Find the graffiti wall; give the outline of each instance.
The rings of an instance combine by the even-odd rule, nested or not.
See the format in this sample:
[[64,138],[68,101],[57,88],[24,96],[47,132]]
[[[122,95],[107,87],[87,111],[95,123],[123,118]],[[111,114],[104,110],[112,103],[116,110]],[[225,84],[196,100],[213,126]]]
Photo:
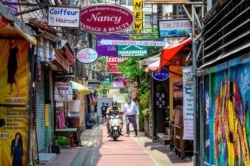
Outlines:
[[[209,163],[213,165],[224,166],[250,166],[250,151],[249,153],[250,145],[250,85],[250,68],[249,63],[242,63],[237,65],[236,59],[234,65],[230,66],[227,69],[216,72],[210,74],[210,93],[208,102],[210,111],[208,116],[209,120],[209,139],[210,143],[209,156],[210,160]],[[216,71],[216,66],[212,69]],[[206,148],[205,153],[208,153]]]
[[0,119],[6,123],[0,127],[0,166],[21,165],[27,165],[27,161],[28,129],[28,114],[27,105],[29,102],[29,85],[30,79],[29,74],[28,51],[29,43],[24,40],[0,40],[0,46],[1,50],[0,55],[0,65],[1,63],[0,72],[0,113]]

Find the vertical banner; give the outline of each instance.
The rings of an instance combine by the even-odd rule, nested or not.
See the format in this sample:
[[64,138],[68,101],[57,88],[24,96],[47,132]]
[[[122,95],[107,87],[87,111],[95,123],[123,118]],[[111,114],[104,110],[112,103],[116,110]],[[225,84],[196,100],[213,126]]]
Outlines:
[[132,28],[134,30],[139,31],[143,30],[143,0],[133,0],[133,13],[136,20],[133,25]]
[[183,122],[184,128],[183,139],[186,140],[193,140],[194,133],[193,118],[194,118],[193,111],[193,89],[192,68],[191,66],[187,66],[183,68]]
[[28,110],[26,109],[29,102],[29,91],[30,79],[28,57],[28,53],[29,43],[24,40],[0,40],[0,48],[2,48],[0,55],[0,62],[1,66],[0,71],[0,86],[1,84],[0,93],[0,104],[3,106],[0,106],[0,119],[6,123],[0,128],[1,139],[0,150],[1,157],[0,165],[4,166],[15,165],[27,165],[27,158],[28,154],[27,150],[28,144]]

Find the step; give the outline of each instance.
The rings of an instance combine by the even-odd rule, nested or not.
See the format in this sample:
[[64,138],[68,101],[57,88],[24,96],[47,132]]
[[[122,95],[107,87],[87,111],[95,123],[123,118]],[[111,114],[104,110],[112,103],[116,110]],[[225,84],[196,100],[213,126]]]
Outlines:
[[159,142],[164,145],[166,145],[170,143],[170,136],[163,133],[157,133],[157,137],[159,138]]
[[55,156],[56,158],[56,153],[39,153],[39,163],[50,163],[50,161],[54,160]]

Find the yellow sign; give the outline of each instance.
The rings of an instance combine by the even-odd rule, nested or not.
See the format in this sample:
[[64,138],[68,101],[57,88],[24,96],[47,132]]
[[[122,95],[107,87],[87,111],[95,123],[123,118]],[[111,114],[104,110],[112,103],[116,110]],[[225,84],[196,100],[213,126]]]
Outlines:
[[143,34],[133,34],[132,37],[132,39],[142,39],[143,38]]
[[143,23],[141,19],[140,21],[138,20],[137,19],[133,25],[133,30],[143,30]]
[[1,75],[0,80],[1,89],[0,90],[0,104],[8,105],[8,107],[0,107],[0,119],[5,119],[5,125],[1,129],[1,148],[0,165],[4,166],[17,165],[27,165],[28,143],[28,110],[26,109],[29,102],[29,96],[30,74],[29,67],[28,54],[29,42],[25,40],[17,40],[12,39],[8,40],[0,40],[0,48],[3,48],[0,53],[0,62],[1,66],[0,71]]
[[133,0],[133,10],[142,10],[143,8],[143,0]]
[[142,20],[143,18],[143,12],[141,11],[133,11],[134,16],[136,20]]

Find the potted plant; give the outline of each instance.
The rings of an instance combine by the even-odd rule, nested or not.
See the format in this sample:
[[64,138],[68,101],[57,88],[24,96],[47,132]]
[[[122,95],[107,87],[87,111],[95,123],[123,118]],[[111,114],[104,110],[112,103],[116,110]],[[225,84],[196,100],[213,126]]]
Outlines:
[[67,141],[68,138],[64,136],[54,136],[53,140],[53,144],[51,145],[51,149],[52,153],[60,154],[61,145],[64,145]]

